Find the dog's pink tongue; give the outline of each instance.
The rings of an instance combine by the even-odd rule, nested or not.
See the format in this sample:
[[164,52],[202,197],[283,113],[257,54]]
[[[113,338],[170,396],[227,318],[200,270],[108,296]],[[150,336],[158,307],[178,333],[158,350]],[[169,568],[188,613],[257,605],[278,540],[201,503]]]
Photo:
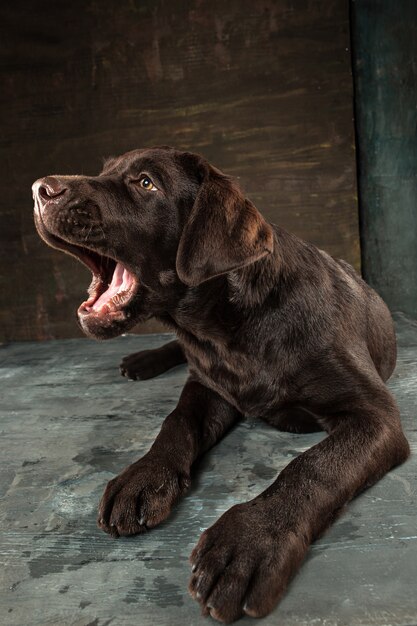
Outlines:
[[92,308],[96,311],[106,304],[115,296],[125,291],[129,290],[133,282],[133,277],[125,267],[119,263],[117,263],[113,275],[112,280],[104,294],[103,292],[94,304]]

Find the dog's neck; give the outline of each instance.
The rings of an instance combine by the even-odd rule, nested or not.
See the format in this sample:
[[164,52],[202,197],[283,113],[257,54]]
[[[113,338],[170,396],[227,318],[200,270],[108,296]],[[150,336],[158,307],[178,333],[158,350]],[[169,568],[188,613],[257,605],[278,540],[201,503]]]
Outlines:
[[296,268],[296,260],[297,238],[281,228],[274,226],[274,247],[273,252],[254,263],[228,274],[227,278],[229,286],[229,300],[242,309],[250,309],[264,304],[268,297],[284,290],[287,283]]
[[286,246],[286,238],[276,229],[275,243],[273,252],[252,264],[206,282],[197,287],[186,289],[175,305],[162,316],[157,317],[180,335],[185,333],[200,340],[218,343],[227,342],[233,332],[233,327],[241,327],[245,318],[251,315],[252,311],[263,305],[269,297],[276,297],[281,288],[281,278],[288,270],[283,253]]
[[231,272],[227,275],[228,287],[228,300],[242,309],[254,308],[264,303],[277,286],[279,279],[279,273],[280,261],[278,251],[274,251],[258,261],[238,270]]

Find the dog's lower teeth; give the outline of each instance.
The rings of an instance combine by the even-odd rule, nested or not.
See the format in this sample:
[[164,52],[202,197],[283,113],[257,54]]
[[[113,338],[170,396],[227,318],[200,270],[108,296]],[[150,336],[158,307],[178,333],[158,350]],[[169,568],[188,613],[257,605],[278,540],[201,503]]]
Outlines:
[[125,291],[118,294],[112,298],[112,301],[116,303],[117,304],[121,304],[125,302],[127,299],[128,295],[129,294]]

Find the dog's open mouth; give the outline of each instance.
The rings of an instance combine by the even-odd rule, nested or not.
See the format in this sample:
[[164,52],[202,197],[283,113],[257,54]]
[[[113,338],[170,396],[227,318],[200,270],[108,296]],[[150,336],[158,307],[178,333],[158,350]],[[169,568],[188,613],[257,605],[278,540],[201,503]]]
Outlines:
[[[94,256],[99,257],[100,264],[96,271],[93,270],[93,279],[89,289],[89,293],[90,297],[79,306],[78,313],[81,315],[85,315],[121,317],[125,316],[123,310],[130,302],[136,294],[139,286],[138,281],[128,269],[120,262],[107,257],[102,257],[94,253]],[[83,255],[88,254],[88,251],[83,251]],[[92,259],[95,262],[99,259]]]
[[78,315],[84,319],[88,316],[94,317],[97,321],[108,325],[113,320],[125,320],[129,317],[128,306],[136,296],[140,285],[139,280],[119,261],[109,256],[103,255],[79,244],[69,242],[49,232],[42,224],[38,222],[38,229],[41,236],[50,246],[63,251],[77,258],[92,272],[92,281],[88,289],[89,298],[81,304],[78,310]]

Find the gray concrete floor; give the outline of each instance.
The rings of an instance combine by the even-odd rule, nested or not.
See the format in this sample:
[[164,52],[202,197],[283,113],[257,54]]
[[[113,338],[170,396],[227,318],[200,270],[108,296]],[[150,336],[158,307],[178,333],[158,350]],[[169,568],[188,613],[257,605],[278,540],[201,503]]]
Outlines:
[[[322,438],[322,434],[296,435],[278,432],[260,422],[244,422],[234,429],[201,463],[191,491],[167,522],[144,536],[113,540],[96,528],[96,506],[107,481],[148,449],[167,413],[173,409],[187,374],[184,366],[145,383],[127,381],[119,376],[117,366],[121,356],[132,351],[157,346],[168,339],[165,335],[123,337],[106,343],[77,340],[11,344],[0,349],[1,508],[0,583],[0,624],[5,625],[67,625],[88,626],[208,624],[187,592],[189,573],[188,557],[201,532],[232,505],[254,496],[266,487],[291,459]],[[417,625],[417,586],[416,455],[350,504],[343,516],[311,550],[305,564],[277,609],[262,622],[263,626],[404,625]],[[400,347],[398,365],[390,385],[400,405],[405,429],[414,452],[416,448],[417,360],[417,324],[399,316],[397,321]],[[249,617],[241,622],[254,623]]]

